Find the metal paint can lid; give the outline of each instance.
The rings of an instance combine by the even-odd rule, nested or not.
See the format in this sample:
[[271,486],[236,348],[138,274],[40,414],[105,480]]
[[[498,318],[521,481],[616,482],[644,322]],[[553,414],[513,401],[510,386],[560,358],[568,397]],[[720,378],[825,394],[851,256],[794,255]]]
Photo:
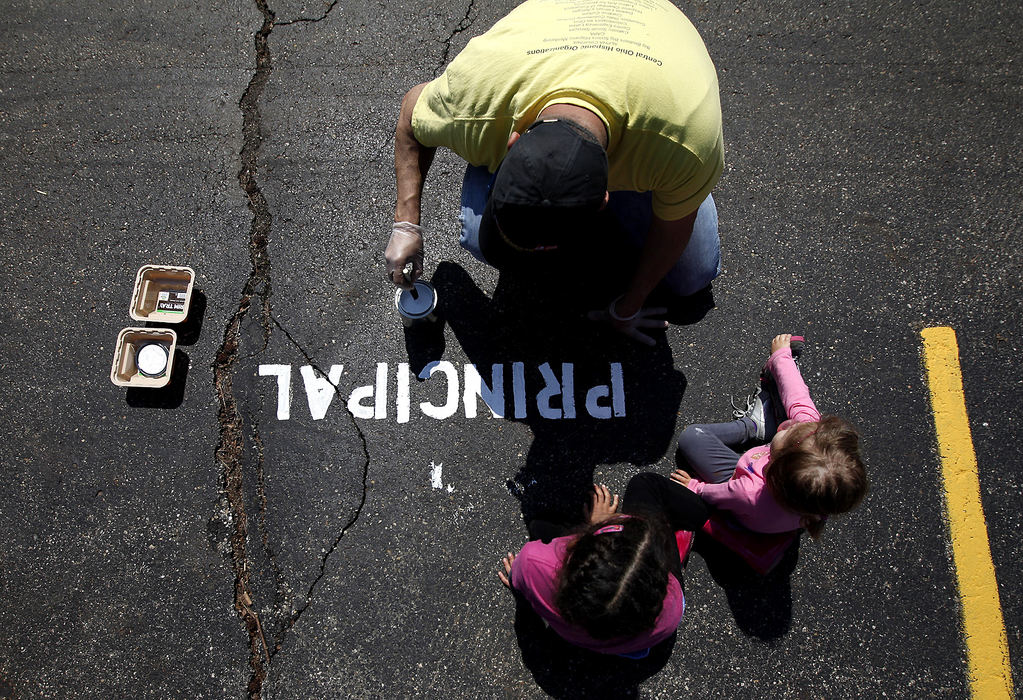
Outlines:
[[140,374],[152,378],[162,377],[166,373],[169,362],[169,348],[165,343],[153,341],[142,344],[136,351],[136,365]]
[[396,290],[395,304],[400,314],[406,318],[414,320],[426,318],[435,310],[437,303],[437,292],[431,284],[422,280],[417,280],[414,284],[416,293],[415,297],[409,290],[400,289]]

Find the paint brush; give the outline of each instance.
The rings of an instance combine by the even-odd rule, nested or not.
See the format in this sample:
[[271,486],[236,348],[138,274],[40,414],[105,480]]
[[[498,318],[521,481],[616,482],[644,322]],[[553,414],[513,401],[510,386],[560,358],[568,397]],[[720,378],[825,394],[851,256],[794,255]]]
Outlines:
[[414,300],[418,300],[418,293],[415,287],[414,281],[412,280],[411,276],[413,269],[413,261],[408,261],[403,269],[403,277],[412,284],[412,288],[408,290]]

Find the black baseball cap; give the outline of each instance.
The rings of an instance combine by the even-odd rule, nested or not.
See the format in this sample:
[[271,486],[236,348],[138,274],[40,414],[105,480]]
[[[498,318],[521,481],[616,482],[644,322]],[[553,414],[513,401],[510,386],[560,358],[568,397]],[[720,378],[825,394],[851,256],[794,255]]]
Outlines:
[[494,265],[510,255],[551,251],[569,244],[593,224],[607,193],[608,163],[605,150],[585,129],[567,119],[540,120],[531,125],[513,145],[498,169],[480,224],[479,241],[484,257]]

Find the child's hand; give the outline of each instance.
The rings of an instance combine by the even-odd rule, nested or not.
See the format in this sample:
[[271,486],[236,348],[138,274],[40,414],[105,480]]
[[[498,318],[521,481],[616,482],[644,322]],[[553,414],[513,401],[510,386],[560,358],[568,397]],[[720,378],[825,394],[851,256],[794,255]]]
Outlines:
[[671,480],[683,486],[687,486],[690,480],[691,480],[691,476],[685,471],[680,469],[676,469],[670,476]]
[[515,555],[509,552],[506,556],[502,558],[502,562],[504,571],[498,571],[498,577],[506,588],[512,589],[510,580],[512,565],[515,559]]
[[604,521],[617,512],[619,497],[612,494],[608,488],[602,484],[598,485],[594,483],[594,493],[592,497],[591,504],[587,511],[588,522],[592,524]]
[[792,334],[779,334],[773,338],[771,345],[771,353],[772,355],[780,349],[789,346],[792,338]]

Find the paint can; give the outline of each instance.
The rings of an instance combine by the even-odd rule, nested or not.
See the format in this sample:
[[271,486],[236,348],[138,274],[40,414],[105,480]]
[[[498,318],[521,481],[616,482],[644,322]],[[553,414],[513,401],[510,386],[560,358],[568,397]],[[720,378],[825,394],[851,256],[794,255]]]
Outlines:
[[407,327],[423,321],[436,321],[435,312],[438,300],[437,292],[431,284],[422,280],[417,280],[414,284],[414,291],[397,289],[395,297],[395,305],[402,318],[403,324]]
[[162,377],[166,374],[169,364],[169,348],[164,342],[152,341],[141,344],[136,351],[136,366],[139,373],[145,377],[154,378]]

